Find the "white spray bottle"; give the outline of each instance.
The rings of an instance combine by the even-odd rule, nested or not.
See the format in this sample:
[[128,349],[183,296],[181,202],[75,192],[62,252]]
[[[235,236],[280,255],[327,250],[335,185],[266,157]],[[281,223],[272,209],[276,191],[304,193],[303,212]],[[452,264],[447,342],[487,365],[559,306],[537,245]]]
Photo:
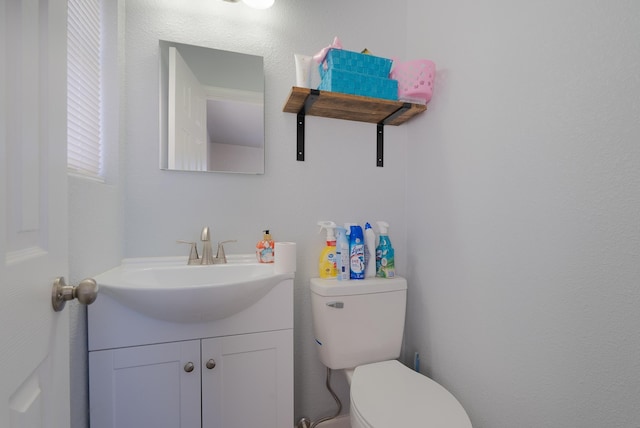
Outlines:
[[376,276],[376,235],[368,221],[365,225],[364,242],[365,240],[365,278],[371,278]]
[[350,280],[349,244],[349,240],[347,238],[347,229],[338,226],[336,229],[337,240],[336,238],[336,254],[337,280]]

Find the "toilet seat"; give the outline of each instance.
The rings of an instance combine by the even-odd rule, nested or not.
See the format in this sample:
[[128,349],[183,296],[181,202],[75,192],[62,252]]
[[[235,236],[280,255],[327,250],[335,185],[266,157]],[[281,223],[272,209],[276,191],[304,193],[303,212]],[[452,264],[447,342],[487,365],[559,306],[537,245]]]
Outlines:
[[436,382],[408,368],[396,360],[358,366],[354,371],[351,383],[351,420],[352,428],[394,428],[407,426],[460,428],[473,428],[464,409],[452,394]]

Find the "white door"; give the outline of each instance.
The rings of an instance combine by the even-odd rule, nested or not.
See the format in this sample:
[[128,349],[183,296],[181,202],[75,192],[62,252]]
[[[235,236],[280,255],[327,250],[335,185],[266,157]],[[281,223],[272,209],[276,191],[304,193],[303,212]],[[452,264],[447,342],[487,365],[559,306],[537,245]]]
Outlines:
[[206,117],[206,97],[204,89],[188,65],[175,47],[170,47],[169,52],[168,127],[168,165],[169,169],[197,171],[207,171],[207,140]]
[[68,311],[54,312],[51,303],[51,289],[55,277],[65,275],[67,268],[66,93],[66,0],[1,0],[0,12],[0,428],[45,427],[65,428],[70,426],[69,385],[69,325]]

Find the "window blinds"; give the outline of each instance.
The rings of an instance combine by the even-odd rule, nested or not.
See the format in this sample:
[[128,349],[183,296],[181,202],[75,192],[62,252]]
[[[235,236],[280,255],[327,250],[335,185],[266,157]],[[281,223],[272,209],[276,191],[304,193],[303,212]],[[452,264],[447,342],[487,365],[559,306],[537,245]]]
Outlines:
[[102,134],[102,105],[101,94],[102,90],[101,37],[101,23],[100,0],[68,0],[68,25],[67,62],[68,66],[67,85],[67,100],[68,166],[70,171],[95,178],[103,178]]

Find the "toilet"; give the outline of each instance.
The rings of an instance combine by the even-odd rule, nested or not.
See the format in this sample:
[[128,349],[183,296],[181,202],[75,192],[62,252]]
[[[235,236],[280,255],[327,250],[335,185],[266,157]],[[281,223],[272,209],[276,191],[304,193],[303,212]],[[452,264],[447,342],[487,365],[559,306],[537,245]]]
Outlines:
[[472,428],[471,423],[463,407],[451,393],[433,380],[410,369],[398,361],[401,349],[405,317],[407,284],[405,278],[397,277],[392,279],[372,278],[363,280],[341,281],[316,278],[311,278],[313,328],[319,357],[324,365],[333,370],[344,370],[350,386],[350,420],[352,428],[394,428],[406,426],[414,426],[440,428]]

